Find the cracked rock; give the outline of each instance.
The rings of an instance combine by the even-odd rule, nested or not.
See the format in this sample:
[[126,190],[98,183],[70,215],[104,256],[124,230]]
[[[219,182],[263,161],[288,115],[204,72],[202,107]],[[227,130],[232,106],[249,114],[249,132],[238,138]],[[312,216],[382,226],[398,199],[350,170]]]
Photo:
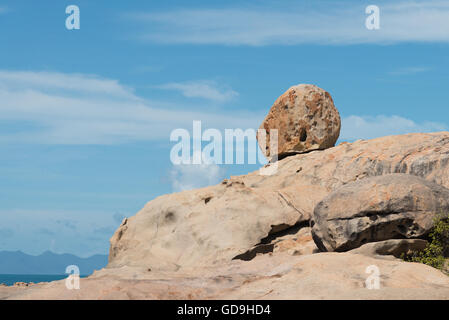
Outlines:
[[449,189],[418,177],[410,175],[397,173],[375,177],[365,178],[340,187],[318,203],[314,210],[312,225],[312,233],[314,241],[321,251],[345,251],[357,248],[366,243],[391,239],[413,239],[425,237],[432,228],[435,215],[449,212]]
[[[341,125],[340,117],[338,112],[329,93],[322,89],[314,85],[306,84],[300,84],[290,88],[276,100],[260,127],[266,134],[266,146],[262,151],[268,158],[272,158],[277,154],[279,159],[292,154],[308,152],[314,150],[323,150],[334,146],[339,136]],[[274,129],[278,129],[278,150],[271,150],[270,137],[270,131]]]

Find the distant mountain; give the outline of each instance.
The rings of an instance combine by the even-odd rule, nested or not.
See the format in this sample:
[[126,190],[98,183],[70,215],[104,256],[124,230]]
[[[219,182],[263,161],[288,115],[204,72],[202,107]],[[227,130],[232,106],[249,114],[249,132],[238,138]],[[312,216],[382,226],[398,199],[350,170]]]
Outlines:
[[47,274],[56,275],[65,274],[66,267],[70,265],[75,265],[79,267],[81,275],[89,275],[95,270],[99,270],[107,265],[108,259],[108,255],[96,255],[86,258],[81,258],[71,254],[58,254],[48,251],[36,256],[26,254],[20,251],[0,251],[0,274],[39,274],[43,275]]

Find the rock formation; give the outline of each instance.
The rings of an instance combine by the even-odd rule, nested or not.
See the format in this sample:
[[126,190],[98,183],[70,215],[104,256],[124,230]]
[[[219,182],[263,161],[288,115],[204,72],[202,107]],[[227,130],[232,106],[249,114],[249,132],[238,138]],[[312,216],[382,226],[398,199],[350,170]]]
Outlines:
[[270,130],[278,129],[278,157],[281,158],[289,154],[302,153],[314,150],[326,149],[334,146],[338,138],[340,132],[341,122],[339,114],[329,93],[316,86],[307,84],[301,84],[290,88],[276,100],[260,127],[267,133],[267,137],[265,150],[262,150],[267,157],[271,158],[276,155],[274,151],[270,149]]
[[[261,127],[268,131],[276,128],[280,129],[279,160],[275,174],[268,176],[255,172],[227,179],[215,186],[161,196],[149,202],[134,216],[124,220],[111,239],[108,267],[81,281],[81,290],[66,290],[64,281],[9,288],[0,287],[0,298],[19,299],[449,299],[449,277],[438,270],[422,264],[405,262],[397,258],[400,254],[421,250],[427,243],[423,238],[432,226],[432,218],[440,211],[448,211],[449,187],[449,132],[410,134],[384,137],[367,141],[344,142],[334,147],[340,128],[340,119],[329,94],[313,85],[301,85],[291,88],[276,101]],[[367,290],[365,286],[366,268],[373,265],[379,268],[382,276],[380,290]],[[266,156],[272,157],[271,150],[267,149]],[[318,252],[325,251],[351,251],[347,252]]]
[[428,244],[427,240],[419,239],[391,239],[377,242],[373,242],[367,243],[355,249],[349,251],[349,253],[356,254],[361,254],[369,256],[377,257],[382,256],[390,256],[398,258],[401,258],[402,254],[410,254],[424,250]]
[[315,242],[322,251],[347,251],[358,247],[366,243],[399,238],[416,238],[425,236],[432,230],[434,218],[441,213],[449,213],[449,189],[422,178],[406,174],[390,174],[388,175],[367,178],[347,184],[337,189],[317,204],[313,214],[313,227],[312,231]]
[[[86,279],[81,279],[80,290],[67,290],[64,280],[43,284],[38,284],[28,287],[16,287],[0,288],[0,298],[17,299],[180,299],[184,300],[201,299],[376,299],[449,299],[449,277],[438,270],[426,265],[368,256],[360,254],[328,252],[304,255],[290,255],[283,252],[259,255],[250,261],[234,260],[224,264],[211,267],[196,267],[176,272],[154,272],[144,268],[132,268],[128,267],[103,269]],[[367,290],[365,281],[369,275],[365,269],[373,264],[381,271],[380,290]]]
[[232,177],[218,185],[201,189],[161,196],[150,202],[136,215],[126,220],[111,239],[109,267],[132,266],[145,266],[155,270],[176,270],[182,267],[223,264],[252,250],[269,252],[274,246],[260,246],[267,243],[267,238],[275,238],[296,231],[311,220],[315,206],[328,195],[342,186],[358,180],[362,181],[368,177],[396,173],[407,173],[449,188],[449,132],[438,133],[414,134],[384,137],[368,141],[357,141],[353,143],[343,143],[333,148],[291,156],[279,161],[277,174],[270,176],[261,176],[258,171],[242,176]]

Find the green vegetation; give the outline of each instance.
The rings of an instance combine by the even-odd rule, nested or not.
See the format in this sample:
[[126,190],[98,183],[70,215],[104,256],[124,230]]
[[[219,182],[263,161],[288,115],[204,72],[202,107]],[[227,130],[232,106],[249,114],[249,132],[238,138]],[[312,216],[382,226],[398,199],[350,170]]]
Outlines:
[[440,215],[435,218],[434,227],[429,235],[429,243],[423,251],[417,252],[407,255],[403,255],[402,258],[406,261],[422,263],[441,270],[449,275],[449,235],[449,214],[445,215]]

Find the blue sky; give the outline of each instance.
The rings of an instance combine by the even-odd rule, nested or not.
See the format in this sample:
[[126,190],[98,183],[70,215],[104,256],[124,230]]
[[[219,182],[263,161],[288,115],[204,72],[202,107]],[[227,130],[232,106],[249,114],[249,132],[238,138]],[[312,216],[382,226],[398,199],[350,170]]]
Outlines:
[[[202,120],[204,128],[257,128],[275,99],[292,85],[310,82],[330,92],[343,120],[340,141],[371,138],[398,133],[448,130],[449,122],[449,3],[445,1],[341,1],[338,5],[333,1],[215,1],[42,1],[1,0],[0,5],[0,186],[0,250],[20,250],[34,255],[47,250],[72,253],[82,256],[108,252],[109,239],[124,216],[131,216],[156,196],[185,188],[217,183],[223,178],[257,169],[257,165],[200,166],[191,168],[173,167],[170,161],[170,132],[177,127],[191,130],[192,120]],[[380,7],[380,30],[365,29],[365,7],[371,3]],[[81,30],[67,30],[65,7],[72,4],[80,6]]]

